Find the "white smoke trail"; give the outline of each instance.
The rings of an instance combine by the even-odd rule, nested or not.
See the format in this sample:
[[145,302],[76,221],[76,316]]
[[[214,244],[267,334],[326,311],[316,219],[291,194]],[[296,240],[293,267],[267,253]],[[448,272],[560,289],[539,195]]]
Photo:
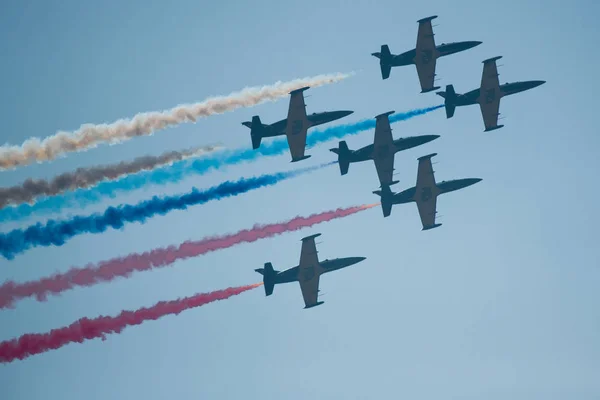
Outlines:
[[158,112],[140,113],[129,119],[122,119],[110,124],[84,124],[78,130],[71,132],[59,131],[54,135],[42,140],[35,138],[28,139],[21,146],[11,146],[5,145],[0,148],[0,170],[12,169],[20,166],[52,160],[65,153],[81,151],[95,147],[100,143],[106,143],[113,144],[125,141],[138,136],[150,135],[157,130],[187,122],[194,122],[199,118],[234,110],[241,107],[250,107],[268,101],[272,101],[287,96],[290,91],[306,86],[316,87],[331,83],[339,82],[353,74],[337,73],[303,78],[285,82],[279,81],[271,85],[259,87],[250,87],[228,95],[209,98],[198,103],[180,105],[169,110]]
[[20,185],[7,188],[0,188],[0,209],[9,204],[31,203],[36,197],[56,195],[71,190],[89,187],[105,180],[114,180],[122,176],[136,173],[145,170],[149,170],[188,158],[198,156],[218,150],[224,147],[216,146],[206,146],[180,151],[170,151],[158,156],[143,156],[130,161],[126,161],[110,165],[85,168],[79,168],[75,171],[62,174],[50,180],[38,180],[28,179]]

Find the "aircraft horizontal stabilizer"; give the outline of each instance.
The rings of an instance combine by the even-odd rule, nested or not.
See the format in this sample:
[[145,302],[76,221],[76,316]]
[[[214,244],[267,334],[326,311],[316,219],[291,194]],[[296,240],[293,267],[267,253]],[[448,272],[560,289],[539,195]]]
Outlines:
[[350,159],[351,152],[347,145],[346,141],[340,141],[338,148],[333,148],[329,150],[338,155],[338,162],[340,169],[341,176],[347,174],[349,169]]
[[[263,125],[261,121],[259,116],[253,116],[252,121],[249,126],[251,130],[251,138],[253,149],[255,150],[259,148],[261,142],[263,129]],[[245,122],[243,125],[248,126]]]
[[263,283],[265,290],[265,295],[270,296],[273,292],[275,284],[275,277],[279,271],[275,271],[271,262],[264,263],[264,268],[255,269],[255,271],[263,275]]

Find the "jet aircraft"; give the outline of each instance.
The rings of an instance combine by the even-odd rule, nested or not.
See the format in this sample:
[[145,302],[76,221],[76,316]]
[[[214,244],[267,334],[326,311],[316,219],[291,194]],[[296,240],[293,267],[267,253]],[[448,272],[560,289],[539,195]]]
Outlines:
[[381,46],[381,51],[371,54],[380,60],[380,66],[382,78],[384,80],[389,78],[392,67],[405,66],[414,64],[416,66],[421,88],[421,93],[426,93],[441,88],[434,85],[434,80],[436,73],[436,62],[438,58],[470,49],[483,43],[479,41],[467,41],[450,43],[446,43],[436,46],[431,21],[438,16],[431,16],[417,21],[419,24],[417,37],[416,48],[397,55],[392,54],[387,44]]
[[264,264],[264,268],[254,270],[262,275],[266,296],[270,296],[273,292],[275,284],[294,282],[299,282],[305,304],[305,309],[314,307],[323,304],[323,301],[318,301],[319,284],[320,276],[323,274],[353,265],[366,259],[365,257],[350,257],[319,261],[315,242],[315,238],[322,234],[318,233],[302,238],[302,244],[299,265],[281,272],[274,270],[272,264],[268,262]]
[[376,116],[376,124],[373,144],[368,145],[358,150],[350,150],[347,145],[346,141],[339,141],[339,147],[329,150],[338,155],[338,159],[341,175],[347,175],[350,163],[362,162],[373,159],[381,186],[382,185],[390,185],[398,182],[393,180],[394,162],[395,153],[418,146],[439,138],[439,135],[425,135],[405,138],[393,139],[389,118],[395,111],[390,111]]
[[290,100],[287,118],[269,125],[262,123],[259,116],[253,116],[252,121],[246,121],[241,124],[251,129],[251,137],[253,149],[259,149],[262,138],[286,135],[293,162],[295,162],[309,158],[310,156],[305,154],[307,130],[312,127],[327,123],[344,117],[353,113],[353,111],[336,111],[315,113],[307,115],[303,92],[310,87],[305,87],[290,92]]
[[431,158],[438,153],[433,153],[419,158],[416,186],[405,190],[399,193],[393,193],[388,185],[383,185],[381,189],[373,192],[381,197],[381,203],[384,217],[391,215],[392,204],[402,204],[412,202],[416,202],[421,221],[423,226],[422,230],[428,230],[441,226],[441,223],[436,223],[437,206],[437,196],[467,187],[481,181],[479,178],[472,178],[444,181],[436,183],[432,166]]
[[446,85],[446,91],[437,92],[437,94],[445,99],[445,107],[447,118],[453,118],[456,106],[467,106],[479,103],[486,132],[492,131],[503,127],[505,125],[498,125],[498,121],[500,102],[502,97],[517,93],[537,87],[545,83],[545,81],[538,80],[507,83],[500,85],[498,75],[496,61],[503,56],[498,56],[483,61],[483,70],[481,84],[479,88],[470,91],[464,94],[457,94],[454,89],[453,85]]

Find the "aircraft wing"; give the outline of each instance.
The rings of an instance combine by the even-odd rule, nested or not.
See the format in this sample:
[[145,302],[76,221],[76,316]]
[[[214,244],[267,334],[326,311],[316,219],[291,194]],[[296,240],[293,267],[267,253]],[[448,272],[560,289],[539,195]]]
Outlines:
[[315,240],[321,234],[316,234],[302,239],[302,243],[299,267],[298,278],[305,304],[305,308],[308,308],[316,306],[322,303],[318,301],[319,282],[320,274],[320,269],[316,247]]
[[480,89],[479,103],[486,131],[496,129],[499,127],[497,123],[498,119],[501,94],[496,61],[499,57],[496,57],[483,61],[484,64]]
[[436,66],[436,49],[431,20],[434,18],[430,17],[419,21],[417,40],[416,46],[415,63],[421,86],[422,92],[426,92],[438,89],[434,85],[435,72]]
[[292,161],[298,161],[305,158],[305,151],[307,131],[309,126],[306,111],[306,107],[303,94],[303,91],[309,88],[307,87],[290,92],[290,100],[287,119],[286,133],[288,144],[292,158]]
[[434,228],[436,226],[435,219],[436,215],[437,193],[435,193],[437,188],[431,161],[431,158],[437,154],[435,153],[419,158],[416,188],[416,193],[415,197],[421,221],[423,226],[423,230]]
[[381,184],[389,184],[393,181],[394,161],[394,146],[391,125],[390,127],[389,117],[394,111],[393,111],[376,116],[376,124],[373,149],[374,153],[373,157],[380,183]]

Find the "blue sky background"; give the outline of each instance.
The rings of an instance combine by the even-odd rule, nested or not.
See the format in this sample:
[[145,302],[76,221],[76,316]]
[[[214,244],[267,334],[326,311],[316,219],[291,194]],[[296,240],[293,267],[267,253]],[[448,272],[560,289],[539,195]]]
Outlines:
[[[298,263],[301,237],[321,231],[320,257],[367,256],[367,261],[321,279],[324,306],[305,311],[298,284],[278,286],[268,299],[261,288],[226,301],[127,329],[122,334],[68,346],[0,367],[0,396],[4,399],[162,399],[166,398],[333,399],[400,398],[423,399],[597,399],[600,395],[600,316],[598,294],[600,279],[596,207],[600,141],[595,117],[598,89],[596,74],[599,4],[593,1],[428,1],[304,1],[202,2],[118,1],[88,2],[67,0],[6,2],[0,5],[0,114],[3,124],[1,141],[19,145],[29,136],[47,137],[59,129],[74,130],[84,123],[109,122],[145,111],[158,110],[251,86],[323,73],[361,71],[348,81],[307,91],[307,112],[343,109],[356,111],[342,122],[358,121],[391,110],[402,111],[441,103],[435,94],[421,94],[415,67],[394,68],[390,79],[382,82],[377,59],[369,55],[386,42],[395,54],[415,47],[418,19],[437,14],[436,43],[479,39],[483,45],[438,61],[440,85],[452,83],[460,94],[479,86],[483,60],[501,54],[500,81],[546,79],[545,86],[501,100],[504,128],[486,135],[478,106],[457,109],[454,119],[446,120],[443,110],[393,126],[394,137],[440,133],[441,139],[396,155],[397,190],[415,185],[417,157],[437,151],[436,180],[480,176],[482,183],[439,198],[442,228],[422,233],[416,205],[396,206],[388,219],[377,208],[311,229],[221,251],[105,285],[70,291],[45,303],[22,300],[15,309],[0,311],[0,340],[66,325],[81,317],[108,315],[200,292],[261,281],[253,270],[269,260],[281,271]],[[348,175],[340,178],[337,166],[240,196],[177,212],[100,235],[81,235],[62,247],[36,248],[9,262],[0,259],[0,279],[31,280],[75,266],[199,238],[330,209],[378,201],[371,192],[378,186],[373,163],[353,164]],[[14,185],[29,177],[51,177],[80,166],[103,164],[219,141],[230,147],[250,146],[249,130],[239,124],[257,114],[267,123],[286,117],[287,99],[209,118],[115,146],[105,146],[48,163],[1,173],[2,186]],[[287,154],[158,188],[150,187],[85,209],[84,215],[115,204],[136,202],[154,195],[182,193],[230,179],[292,168]],[[305,166],[331,160],[334,142],[312,149]],[[346,139],[351,149],[372,143],[373,131]],[[2,231],[29,225],[31,221],[3,226]]]

